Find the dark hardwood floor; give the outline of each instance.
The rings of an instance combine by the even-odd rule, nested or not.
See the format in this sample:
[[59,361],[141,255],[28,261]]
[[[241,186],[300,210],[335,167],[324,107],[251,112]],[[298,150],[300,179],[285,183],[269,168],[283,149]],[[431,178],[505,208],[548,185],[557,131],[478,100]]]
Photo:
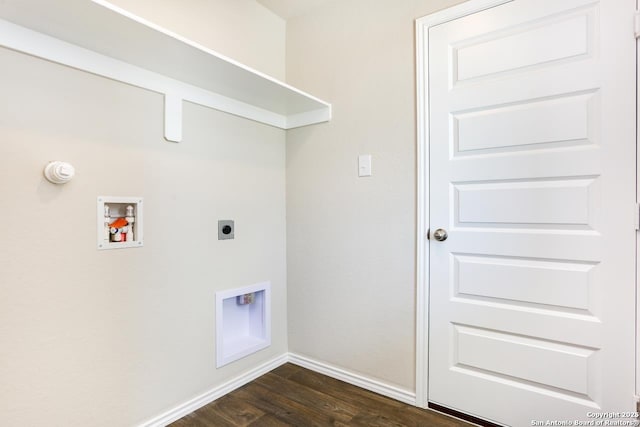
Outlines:
[[305,427],[310,426],[329,426],[430,427],[460,427],[473,425],[429,410],[422,410],[297,366],[290,364],[285,364],[225,396],[171,424],[172,427],[205,427],[252,426],[256,427],[285,426]]

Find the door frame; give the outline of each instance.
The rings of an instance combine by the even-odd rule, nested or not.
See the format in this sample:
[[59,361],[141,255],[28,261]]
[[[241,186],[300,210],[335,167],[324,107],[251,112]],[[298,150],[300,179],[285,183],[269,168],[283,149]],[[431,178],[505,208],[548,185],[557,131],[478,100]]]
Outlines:
[[[640,207],[636,211],[636,281],[635,285],[636,293],[636,314],[635,319],[636,331],[635,354],[636,366],[635,378],[636,410],[640,409],[640,331],[639,322],[640,292],[638,288],[640,281],[640,268],[639,264],[640,244]],[[636,12],[635,32],[636,40],[636,203],[638,207],[640,202],[640,106],[640,48],[638,28],[638,12]],[[636,0],[636,11],[640,10],[640,0]]]

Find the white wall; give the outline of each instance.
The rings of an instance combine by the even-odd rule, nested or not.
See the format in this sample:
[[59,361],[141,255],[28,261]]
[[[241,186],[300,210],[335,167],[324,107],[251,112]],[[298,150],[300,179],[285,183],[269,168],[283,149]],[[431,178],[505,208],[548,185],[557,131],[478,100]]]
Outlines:
[[[0,416],[1,425],[130,426],[151,418],[289,349],[409,389],[414,389],[415,111],[413,19],[460,1],[456,0],[343,0],[288,21],[286,50],[288,82],[333,103],[333,122],[287,132],[285,179],[285,132],[191,104],[185,104],[184,141],[180,144],[167,143],[162,136],[162,96],[1,48],[0,156],[6,163],[0,170],[0,216],[5,224],[0,251]],[[285,76],[285,22],[250,0],[151,1],[115,0],[122,7],[280,79]],[[214,291],[264,281],[273,282],[273,346],[219,370],[215,370]],[[145,197],[145,248],[97,252],[95,248],[95,204],[97,195],[133,195]],[[51,159],[68,160],[77,167],[77,177],[67,186],[54,186],[43,179],[41,169]],[[217,219],[236,219],[236,240],[219,242],[214,235]],[[357,154],[373,153],[373,178],[357,178]],[[287,273],[289,282],[289,345],[287,341]]]
[[253,68],[281,80],[285,80],[285,47],[286,25],[284,20],[253,0],[110,0],[110,2],[183,36]]
[[[5,163],[0,169],[0,217],[4,225],[0,245],[0,426],[134,426],[287,351],[286,319],[285,222],[285,132],[189,103],[184,104],[184,141],[176,145],[163,139],[163,100],[160,95],[0,48],[0,94],[0,157]],[[215,291],[266,281],[272,280],[273,346],[221,369],[215,369]],[[96,198],[100,195],[145,197],[145,244],[144,248],[96,251]],[[64,187],[51,184],[42,177],[42,168],[53,159],[69,161],[76,167],[77,177]],[[235,44],[260,51],[255,36],[232,30],[229,23],[225,39],[212,46],[232,56]],[[262,15],[245,14],[236,0],[206,4],[251,26],[263,24]],[[189,29],[205,31],[213,23],[196,9],[206,2],[194,2],[188,18]],[[236,219],[236,238],[232,241],[217,241],[217,219]],[[283,57],[276,54],[256,59],[256,65],[277,75]],[[172,6],[177,17],[183,10],[183,1],[162,4],[167,13]],[[284,51],[276,39],[263,41],[275,51]]]
[[[415,389],[415,266],[416,180],[414,19],[460,2],[456,0],[345,0],[329,4],[306,15],[289,20],[287,26],[287,81],[333,103],[333,120],[328,124],[289,131],[287,135],[287,213],[289,344],[290,351],[324,361],[411,390]],[[357,178],[357,154],[373,154],[373,177]]]

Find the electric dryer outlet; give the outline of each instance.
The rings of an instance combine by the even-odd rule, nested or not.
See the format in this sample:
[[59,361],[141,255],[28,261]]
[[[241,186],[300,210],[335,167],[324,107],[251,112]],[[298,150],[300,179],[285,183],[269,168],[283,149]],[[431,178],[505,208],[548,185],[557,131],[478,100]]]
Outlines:
[[234,239],[235,228],[233,220],[218,220],[218,240]]

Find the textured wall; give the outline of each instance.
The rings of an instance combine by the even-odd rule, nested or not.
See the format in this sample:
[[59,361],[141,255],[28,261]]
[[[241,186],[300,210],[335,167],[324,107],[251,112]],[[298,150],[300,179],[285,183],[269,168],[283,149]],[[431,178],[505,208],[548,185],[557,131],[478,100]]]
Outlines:
[[[456,0],[343,0],[289,20],[287,26],[287,81],[333,103],[333,120],[328,124],[289,131],[287,137],[287,226],[290,351],[328,362],[413,391],[415,380],[415,248],[416,177],[414,19],[460,2]],[[373,177],[357,178],[357,154],[373,154]]]
[[[183,143],[167,143],[163,137],[163,100],[160,95],[0,48],[0,94],[0,157],[6,162],[0,170],[0,217],[4,225],[0,248],[0,426],[130,426],[138,424],[287,351],[286,320],[285,171],[285,132],[185,102]],[[272,280],[273,346],[218,370],[215,366],[215,291],[266,281]],[[96,198],[100,195],[144,196],[144,248],[96,251]],[[44,180],[41,172],[48,160],[69,160],[78,173],[71,183],[58,187]],[[217,241],[217,219],[236,219],[235,241]],[[283,59],[277,55],[257,62],[278,71]],[[224,40],[251,45],[253,41],[233,32]],[[191,27],[211,25],[193,13]]]

